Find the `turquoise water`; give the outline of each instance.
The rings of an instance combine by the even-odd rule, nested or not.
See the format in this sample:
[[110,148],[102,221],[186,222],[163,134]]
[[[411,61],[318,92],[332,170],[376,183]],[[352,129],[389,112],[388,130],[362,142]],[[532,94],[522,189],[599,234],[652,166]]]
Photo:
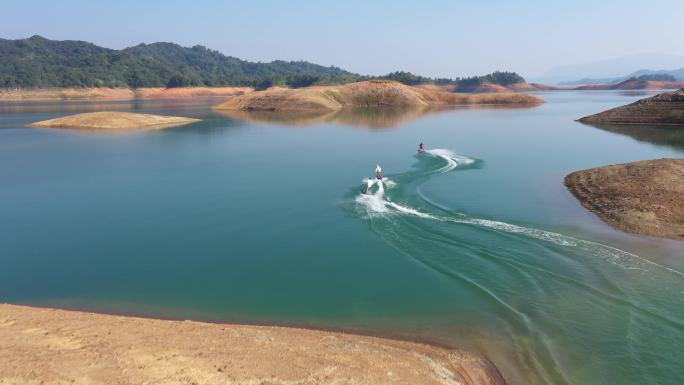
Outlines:
[[[684,384],[684,244],[629,235],[612,230],[583,209],[562,187],[562,178],[571,171],[605,164],[664,157],[683,157],[681,131],[648,128],[602,129],[573,122],[579,117],[639,99],[644,95],[607,92],[540,93],[547,103],[532,109],[468,109],[420,114],[397,111],[362,111],[335,119],[242,120],[211,112],[208,101],[0,105],[0,301],[162,317],[336,328],[427,341],[481,352],[494,361],[511,384]],[[205,118],[201,123],[156,132],[95,133],[23,128],[29,122],[95,109],[117,109]],[[372,176],[376,162],[381,164],[388,181],[383,195],[360,196],[364,178]],[[415,148],[420,141],[438,152],[418,155]]]

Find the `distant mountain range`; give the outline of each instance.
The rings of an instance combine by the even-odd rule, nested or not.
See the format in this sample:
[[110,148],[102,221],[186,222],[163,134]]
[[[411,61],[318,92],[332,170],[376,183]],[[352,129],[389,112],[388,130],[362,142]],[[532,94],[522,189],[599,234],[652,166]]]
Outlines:
[[358,80],[363,76],[332,66],[327,67],[303,61],[274,61],[269,63],[251,62],[228,56],[199,45],[189,48],[171,43],[142,44],[121,50],[107,49],[84,41],[60,41],[50,40],[37,35],[27,39],[11,40],[0,39],[0,87],[133,87],[223,86],[227,85],[261,87],[265,88],[278,83],[294,86],[311,84],[315,82],[342,83]]
[[558,85],[565,86],[572,86],[588,84],[616,84],[630,79],[645,80],[652,80],[673,81],[684,82],[684,68],[681,68],[673,70],[647,70],[647,69],[636,71],[626,76],[603,78],[587,78],[571,81],[562,82]]
[[[369,76],[350,72],[334,66],[324,66],[304,61],[292,61],[252,62],[229,56],[202,46],[185,47],[172,43],[162,42],[138,45],[119,50],[105,48],[83,41],[62,41],[50,40],[37,35],[26,39],[10,40],[0,39],[0,89],[109,87],[113,88],[246,86],[261,89],[277,86],[296,88],[317,84],[341,84],[371,79],[387,79],[410,85],[433,87],[452,92],[495,92],[549,90],[559,88],[538,82],[528,84],[524,78],[514,72],[496,71],[488,75],[449,79],[431,78],[400,71],[380,76]],[[569,78],[562,82],[563,89],[607,89],[680,88],[684,83],[684,67],[676,70],[639,70],[623,76],[604,76],[612,68],[620,68],[637,63],[663,63],[658,68],[667,68],[668,63],[684,63],[684,57],[661,55],[639,55],[630,57],[576,66],[568,66],[554,70],[549,73],[586,73],[598,75]]]
[[659,73],[668,71],[635,70],[643,69],[684,68],[684,56],[670,55],[654,53],[644,53],[577,65],[572,65],[556,67],[537,77],[530,80],[539,83],[572,85],[577,84],[619,82],[633,76],[638,76],[651,73]]

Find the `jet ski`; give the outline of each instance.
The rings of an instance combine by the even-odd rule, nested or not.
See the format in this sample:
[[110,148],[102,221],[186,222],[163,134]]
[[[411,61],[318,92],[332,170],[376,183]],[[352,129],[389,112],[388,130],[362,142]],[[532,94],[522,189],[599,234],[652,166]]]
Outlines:
[[381,170],[379,170],[379,165],[376,171],[375,179],[373,179],[369,178],[364,180],[366,184],[361,191],[362,194],[370,195],[371,193],[371,188],[375,185],[376,185],[380,186],[383,182],[383,178],[381,174]]

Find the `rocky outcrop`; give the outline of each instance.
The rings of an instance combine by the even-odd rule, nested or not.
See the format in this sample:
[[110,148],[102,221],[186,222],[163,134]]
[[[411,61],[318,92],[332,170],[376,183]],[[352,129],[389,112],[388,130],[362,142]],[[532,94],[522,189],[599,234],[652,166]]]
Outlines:
[[594,124],[659,124],[684,125],[684,88],[677,91],[659,94],[655,96],[643,99],[628,105],[615,108],[579,119],[580,122]]
[[651,236],[684,240],[684,159],[659,159],[607,166],[574,172],[565,177],[565,184],[569,190],[585,207],[598,215],[601,219],[614,227],[627,232]]

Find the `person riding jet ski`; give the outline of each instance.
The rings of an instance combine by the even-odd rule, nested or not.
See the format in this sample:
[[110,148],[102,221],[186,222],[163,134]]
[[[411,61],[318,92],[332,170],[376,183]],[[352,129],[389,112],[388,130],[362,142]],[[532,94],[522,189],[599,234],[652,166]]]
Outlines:
[[424,144],[421,142],[419,145],[419,147],[418,152],[423,153],[421,152],[425,152]]
[[378,180],[382,180],[382,170],[380,166],[378,165],[376,165],[375,173]]

